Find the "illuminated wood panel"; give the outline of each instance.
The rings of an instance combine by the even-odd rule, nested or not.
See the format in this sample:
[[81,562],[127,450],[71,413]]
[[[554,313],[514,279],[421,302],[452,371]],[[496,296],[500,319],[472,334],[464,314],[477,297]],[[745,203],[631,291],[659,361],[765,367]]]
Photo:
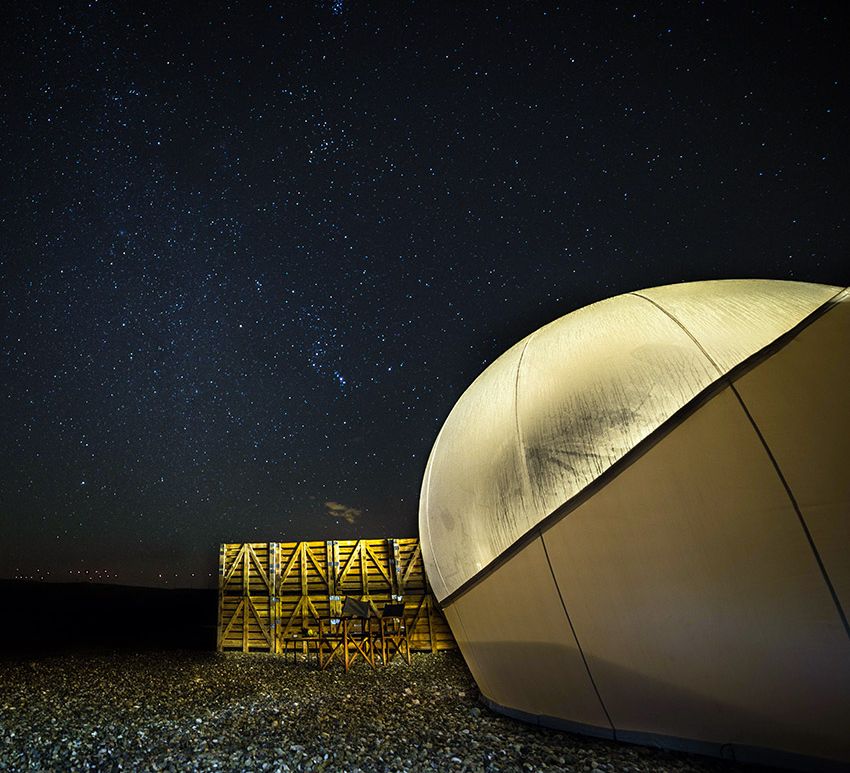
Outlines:
[[433,597],[424,572],[419,541],[415,539],[344,540],[223,544],[220,549],[219,586],[218,649],[222,651],[263,652],[282,653],[288,641],[300,640],[317,634],[320,621],[331,622],[338,620],[346,595],[367,602],[375,615],[379,616],[385,603],[404,600],[406,622],[412,650],[433,651],[456,648],[451,632]]

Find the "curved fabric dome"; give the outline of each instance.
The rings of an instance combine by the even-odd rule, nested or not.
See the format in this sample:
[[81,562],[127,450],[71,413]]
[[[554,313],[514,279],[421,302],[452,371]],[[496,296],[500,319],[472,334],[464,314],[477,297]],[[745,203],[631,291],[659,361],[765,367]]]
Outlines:
[[615,297],[565,316],[527,337],[489,366],[461,396],[437,438],[425,472],[420,503],[421,546],[428,577],[485,702],[497,710],[529,721],[590,734],[806,769],[845,769],[850,762],[850,560],[850,404],[847,385],[850,348],[850,293],[838,287],[777,281],[729,280],[660,287]]
[[768,280],[720,280],[666,286],[618,296],[564,316],[525,338],[492,363],[463,394],[440,431],[426,468],[420,502],[420,530],[424,563],[437,599],[445,599],[547,516],[569,501],[696,396],[744,360],[763,349],[839,293],[840,287]]

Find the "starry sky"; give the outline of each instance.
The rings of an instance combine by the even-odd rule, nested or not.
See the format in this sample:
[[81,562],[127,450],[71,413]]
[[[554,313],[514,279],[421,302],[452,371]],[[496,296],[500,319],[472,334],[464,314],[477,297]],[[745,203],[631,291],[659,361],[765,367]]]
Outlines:
[[416,536],[420,478],[438,430],[460,393],[488,363],[535,328],[588,303],[642,287],[707,278],[768,277],[847,285],[848,279],[849,26],[841,4],[759,2],[580,3],[323,0],[315,2],[193,4],[132,2],[5,3],[0,14],[0,163],[0,577],[93,580],[147,585],[214,586],[218,542]]

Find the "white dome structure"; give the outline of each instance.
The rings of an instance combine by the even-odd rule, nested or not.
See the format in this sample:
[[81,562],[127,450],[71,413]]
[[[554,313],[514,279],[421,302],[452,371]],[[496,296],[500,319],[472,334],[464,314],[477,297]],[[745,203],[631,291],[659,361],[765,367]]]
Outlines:
[[850,345],[850,292],[839,287],[767,280],[726,280],[660,287],[615,297],[574,312],[538,330],[502,355],[462,394],[435,442],[424,477],[420,506],[420,536],[427,575],[482,694],[490,706],[527,720],[586,733],[799,767],[850,763],[850,473],[850,414],[848,380]]

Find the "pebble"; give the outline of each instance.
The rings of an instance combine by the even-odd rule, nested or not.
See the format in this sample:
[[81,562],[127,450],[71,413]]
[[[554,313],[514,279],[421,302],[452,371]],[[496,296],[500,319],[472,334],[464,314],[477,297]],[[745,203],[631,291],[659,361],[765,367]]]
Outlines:
[[0,660],[0,771],[236,771],[390,773],[449,770],[476,773],[591,771],[738,773],[751,769],[714,759],[644,748],[547,730],[495,714],[478,702],[477,688],[458,652],[415,655],[411,666],[398,659],[378,672],[359,661],[348,675],[339,667],[320,672],[311,659],[292,663],[271,655],[231,653],[114,651],[44,657],[36,662],[11,656]]

